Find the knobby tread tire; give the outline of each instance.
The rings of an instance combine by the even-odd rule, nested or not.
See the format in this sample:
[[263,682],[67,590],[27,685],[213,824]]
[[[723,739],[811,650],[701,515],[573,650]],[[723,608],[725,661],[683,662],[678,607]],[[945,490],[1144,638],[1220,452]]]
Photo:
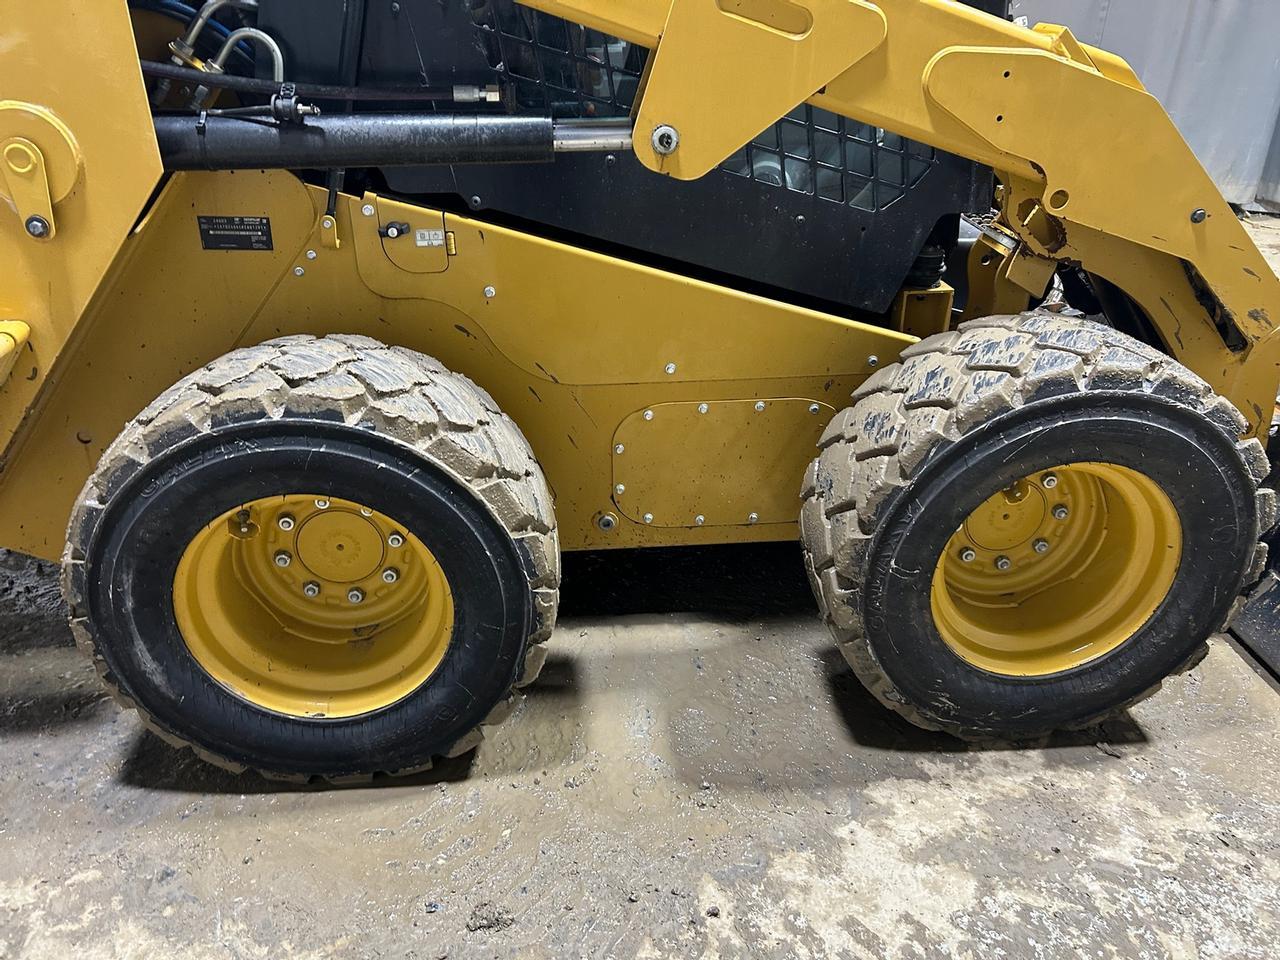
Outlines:
[[[556,622],[561,571],[559,544],[551,494],[542,471],[523,433],[482,388],[426,355],[361,336],[336,334],[320,338],[308,335],[287,336],[228,353],[179,381],[143,410],[108,447],[74,505],[62,562],[62,587],[75,640],[90,655],[105,686],[124,707],[134,709],[152,732],[176,747],[189,749],[206,761],[238,774],[245,766],[212,753],[160,724],[125,693],[100,651],[87,610],[88,589],[85,558],[94,533],[114,492],[156,456],[177,444],[230,424],[288,418],[336,421],[398,441],[469,487],[515,542],[533,597],[533,626],[520,674],[510,691],[477,728],[463,735],[443,756],[458,756],[481,742],[484,728],[500,723],[515,709],[522,688],[535,680],[546,659],[546,646]],[[305,780],[309,777],[258,769],[270,779]],[[381,772],[405,775],[431,768],[430,762],[415,767]],[[335,782],[368,781],[370,774],[326,778]]]
[[[1159,350],[1104,325],[1043,312],[977,319],[908,347],[899,361],[876,372],[851,396],[855,404],[835,416],[819,441],[820,453],[807,470],[802,487],[801,533],[806,571],[823,616],[840,649],[860,681],[884,705],[917,726],[970,739],[991,739],[991,735],[938,719],[903,696],[881,666],[866,632],[861,611],[862,589],[869,568],[872,540],[888,509],[930,458],[981,424],[1036,400],[1098,390],[1140,391],[1166,399],[1202,415],[1233,441],[1257,488],[1258,539],[1277,523],[1276,492],[1260,485],[1271,469],[1264,448],[1257,439],[1240,439],[1249,426],[1237,409],[1192,371]],[[1159,691],[1159,681],[1137,697],[1070,725],[1077,730],[1097,724]],[[1258,542],[1244,588],[1256,583],[1266,564],[1267,546]],[[1190,670],[1204,658],[1208,646],[1202,643],[1176,672]],[[1242,607],[1238,599],[1222,630]],[[1027,738],[1054,732],[1051,726]]]

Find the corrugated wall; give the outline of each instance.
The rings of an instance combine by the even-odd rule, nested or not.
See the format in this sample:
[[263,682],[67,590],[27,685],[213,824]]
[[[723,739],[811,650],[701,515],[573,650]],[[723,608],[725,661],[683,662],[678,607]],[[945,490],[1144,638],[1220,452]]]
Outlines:
[[1116,52],[1127,59],[1150,90],[1159,97],[1228,200],[1241,205],[1259,199],[1280,202],[1280,0],[1012,0],[1013,16],[1026,16],[1030,22],[1066,23],[1081,40]]

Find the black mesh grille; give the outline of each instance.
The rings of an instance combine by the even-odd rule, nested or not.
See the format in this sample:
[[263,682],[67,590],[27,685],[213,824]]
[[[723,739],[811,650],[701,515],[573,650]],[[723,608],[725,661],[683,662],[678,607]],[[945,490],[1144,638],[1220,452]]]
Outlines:
[[[498,73],[522,110],[549,111],[556,117],[618,117],[630,114],[648,51],[642,47],[519,5],[512,0],[491,0],[473,7],[472,14],[492,68]],[[882,211],[915,187],[938,161],[934,149],[860,123],[803,104],[728,159],[721,167],[728,174],[871,212]]]

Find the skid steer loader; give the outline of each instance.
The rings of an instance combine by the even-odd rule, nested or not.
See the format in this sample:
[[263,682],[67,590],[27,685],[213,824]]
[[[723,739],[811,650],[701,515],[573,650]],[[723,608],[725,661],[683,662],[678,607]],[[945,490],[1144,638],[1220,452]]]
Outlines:
[[1016,27],[999,0],[481,0],[459,5],[410,0],[110,0],[5,5],[0,48],[0,544],[61,562],[72,629],[111,689],[161,736],[221,765],[295,779],[409,772],[472,748],[538,674],[556,620],[561,551],[796,540],[833,639],[872,694],[915,724],[965,737],[1023,739],[1100,722],[1197,660],[1265,566],[1263,537],[1277,520],[1266,443],[1280,375],[1280,285],[1163,110],[1124,63],[1056,26]]

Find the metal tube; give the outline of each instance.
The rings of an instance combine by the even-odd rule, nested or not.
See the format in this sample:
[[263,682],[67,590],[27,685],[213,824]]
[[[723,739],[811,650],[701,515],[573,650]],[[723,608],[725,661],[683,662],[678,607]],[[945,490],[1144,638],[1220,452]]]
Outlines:
[[632,125],[630,120],[624,118],[615,120],[575,120],[557,121],[554,126],[553,150],[558,153],[610,151],[628,151],[632,149]]
[[[298,83],[295,88],[299,97],[326,100],[372,101],[432,101],[453,99],[453,90],[438,88],[388,88],[352,87]],[[269,97],[279,92],[279,83],[227,74],[213,74],[179,65],[143,60],[141,66],[144,74],[170,81],[179,81]]]
[[221,72],[224,68],[227,60],[237,44],[242,40],[250,40],[266,48],[273,58],[273,81],[278,85],[284,83],[284,59],[282,50],[277,43],[269,34],[254,28],[240,28],[230,33],[212,64]]
[[184,41],[188,47],[193,47],[209,21],[218,10],[226,6],[230,6],[244,9],[256,9],[258,5],[257,0],[209,0],[201,9],[197,17],[190,27]]
[[158,116],[154,121],[159,148],[166,170],[291,169],[324,169],[460,163],[545,162],[553,160],[553,121],[543,117],[474,116],[431,114],[359,114],[313,118],[302,124],[273,124],[237,118],[178,116]]

